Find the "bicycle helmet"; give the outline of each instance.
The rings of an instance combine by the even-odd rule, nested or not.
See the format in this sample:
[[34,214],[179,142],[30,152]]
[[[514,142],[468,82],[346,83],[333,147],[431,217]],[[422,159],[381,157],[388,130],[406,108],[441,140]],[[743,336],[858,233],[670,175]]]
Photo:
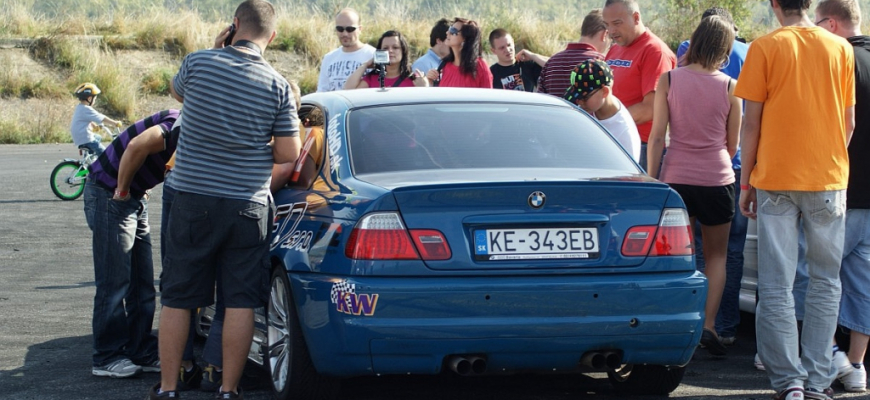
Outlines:
[[98,95],[102,92],[95,84],[91,83],[83,83],[75,89],[74,93],[79,100],[87,100],[89,97]]

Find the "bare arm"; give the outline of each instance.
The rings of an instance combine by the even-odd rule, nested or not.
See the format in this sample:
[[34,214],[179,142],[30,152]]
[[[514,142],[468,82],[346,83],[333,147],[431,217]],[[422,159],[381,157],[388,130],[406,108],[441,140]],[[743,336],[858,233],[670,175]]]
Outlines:
[[[760,131],[761,119],[763,108],[763,103],[745,100],[745,108],[741,136],[741,167],[742,171],[740,184],[744,187],[748,186],[753,172],[757,162],[757,153],[760,136]],[[755,189],[750,187],[748,190],[741,189],[739,204],[741,213],[748,218],[756,219],[757,201],[757,195]]]
[[550,58],[550,57],[543,56],[532,52],[525,49],[523,49],[515,56],[517,61],[524,62],[529,60],[533,61],[540,66],[543,67]]
[[373,63],[371,59],[369,62],[361,64],[347,79],[344,86],[345,90],[355,89],[370,88],[369,84],[362,79],[367,69],[372,68]]
[[726,133],[726,144],[729,155],[729,157],[733,158],[737,151],[739,144],[739,134],[742,117],[742,100],[732,94],[737,83],[732,80],[732,85],[730,86],[729,95],[730,109],[727,122]]
[[655,101],[655,91],[651,91],[645,95],[642,101],[631,106],[627,107],[628,110],[637,125],[639,125],[651,121],[653,118],[653,112]]
[[275,137],[272,150],[275,164],[294,163],[297,159],[300,153],[301,147],[301,142],[298,136],[289,137],[283,136],[281,137]]
[[668,74],[665,73],[660,76],[658,84],[658,90],[654,94],[654,100],[655,104],[652,128],[648,139],[647,154],[647,165],[642,167],[647,168],[647,173],[654,178],[658,178],[661,162],[661,158],[664,146],[666,132],[669,122],[669,106],[667,100],[667,96],[669,88],[669,83]]
[[165,150],[165,143],[161,126],[152,126],[135,137],[130,141],[121,158],[119,165],[116,193],[112,200],[126,200],[130,196],[119,196],[117,192],[129,192],[130,185],[135,174],[141,167],[148,156],[159,152]]
[[846,108],[845,113],[846,141],[847,147],[851,140],[853,133],[855,125],[855,112],[854,105]]

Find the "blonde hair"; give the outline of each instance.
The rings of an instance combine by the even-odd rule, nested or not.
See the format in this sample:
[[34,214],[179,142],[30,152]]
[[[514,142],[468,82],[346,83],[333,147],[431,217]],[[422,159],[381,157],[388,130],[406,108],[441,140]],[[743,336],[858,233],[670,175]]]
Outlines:
[[850,28],[860,26],[862,17],[860,9],[857,0],[823,0],[818,3],[815,14],[834,19],[840,23],[844,23],[851,24]]

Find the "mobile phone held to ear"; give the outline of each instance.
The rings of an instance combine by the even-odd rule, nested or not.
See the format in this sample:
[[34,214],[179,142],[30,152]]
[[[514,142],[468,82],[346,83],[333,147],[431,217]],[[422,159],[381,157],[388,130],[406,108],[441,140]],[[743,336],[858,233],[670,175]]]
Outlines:
[[229,28],[229,32],[227,37],[224,42],[224,47],[227,47],[231,45],[236,31],[236,28],[234,24],[231,24]]

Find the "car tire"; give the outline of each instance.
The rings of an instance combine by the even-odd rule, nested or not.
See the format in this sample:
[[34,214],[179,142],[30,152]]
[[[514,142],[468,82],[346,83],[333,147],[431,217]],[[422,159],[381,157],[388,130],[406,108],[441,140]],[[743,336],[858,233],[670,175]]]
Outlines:
[[647,365],[625,364],[613,371],[608,371],[608,377],[611,383],[617,391],[626,393],[642,395],[667,395],[676,389],[682,381],[685,371],[685,367],[672,367],[657,365]]
[[286,271],[280,266],[273,271],[270,288],[270,297],[266,312],[267,324],[267,351],[265,363],[267,367],[275,396],[277,400],[300,399],[335,399],[338,394],[338,381],[325,377],[317,372],[312,362],[301,330]]

